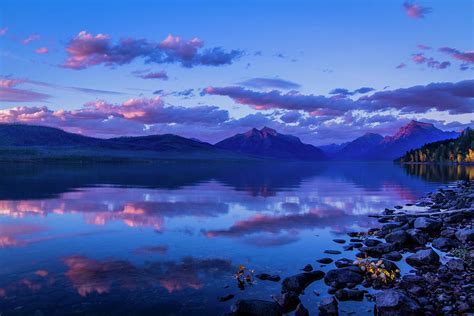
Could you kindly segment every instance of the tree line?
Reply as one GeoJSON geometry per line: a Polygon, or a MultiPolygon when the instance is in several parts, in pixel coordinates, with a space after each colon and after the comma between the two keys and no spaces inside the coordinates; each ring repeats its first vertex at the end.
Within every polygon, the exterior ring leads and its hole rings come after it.
{"type": "Polygon", "coordinates": [[[409,163],[456,163],[474,163],[474,131],[467,127],[458,138],[440,141],[427,144],[418,149],[408,151],[404,156],[399,159],[400,162],[409,163]]]}

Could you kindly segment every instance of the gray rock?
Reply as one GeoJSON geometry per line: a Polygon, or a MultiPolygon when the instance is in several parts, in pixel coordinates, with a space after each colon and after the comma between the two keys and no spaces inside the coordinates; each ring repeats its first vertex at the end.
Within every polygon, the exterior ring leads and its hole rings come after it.
{"type": "Polygon", "coordinates": [[[428,234],[427,234],[422,231],[418,229],[410,229],[406,231],[410,236],[410,242],[415,245],[424,246],[428,242],[429,238],[428,234]]]}
{"type": "Polygon", "coordinates": [[[349,267],[351,266],[343,268],[331,270],[327,272],[324,278],[324,282],[328,285],[340,289],[352,284],[356,285],[362,283],[363,277],[359,268],[357,267],[349,267]]]}
{"type": "Polygon", "coordinates": [[[333,296],[329,297],[326,297],[322,299],[319,305],[319,315],[322,316],[337,316],[339,315],[338,310],[338,304],[336,300],[333,296]]]}
{"type": "Polygon", "coordinates": [[[281,309],[284,314],[294,311],[301,302],[298,295],[294,292],[290,291],[274,297],[274,300],[280,305],[281,309]]]}
{"type": "Polygon", "coordinates": [[[231,308],[233,315],[238,316],[260,316],[264,315],[275,316],[281,316],[282,314],[281,307],[275,302],[260,300],[238,300],[231,308]]]}
{"type": "Polygon", "coordinates": [[[329,258],[324,258],[316,260],[318,262],[324,264],[328,264],[333,262],[333,259],[329,258]]]}
{"type": "Polygon", "coordinates": [[[466,229],[461,229],[456,232],[455,235],[458,240],[464,243],[467,242],[473,242],[474,240],[474,229],[470,228],[464,228],[466,229]]]}
{"type": "Polygon", "coordinates": [[[367,291],[352,289],[338,289],[335,294],[336,298],[340,301],[362,301],[366,292],[367,291]]]}
{"type": "Polygon", "coordinates": [[[418,250],[415,254],[411,255],[406,258],[406,261],[409,265],[414,267],[433,266],[439,265],[440,256],[431,248],[428,249],[418,250]]]}
{"type": "Polygon", "coordinates": [[[333,239],[333,241],[340,244],[344,244],[346,241],[343,239],[333,239]]]}
{"type": "Polygon", "coordinates": [[[448,268],[449,269],[453,271],[465,271],[464,264],[463,260],[459,259],[449,259],[451,260],[447,261],[446,265],[448,268]]]}
{"type": "Polygon", "coordinates": [[[261,280],[266,280],[275,282],[279,282],[281,278],[277,275],[272,275],[265,273],[261,273],[263,274],[259,274],[255,275],[255,277],[261,280]]]}
{"type": "Polygon", "coordinates": [[[295,312],[295,316],[309,316],[309,311],[300,303],[297,307],[295,312]]]}
{"type": "Polygon", "coordinates": [[[325,250],[324,253],[329,254],[334,254],[338,255],[336,254],[341,254],[341,252],[336,250],[325,250]]]}
{"type": "Polygon", "coordinates": [[[309,272],[313,270],[313,268],[311,264],[307,264],[302,270],[306,272],[309,272]]]}
{"type": "Polygon", "coordinates": [[[308,285],[315,281],[322,279],[326,274],[322,271],[317,270],[315,271],[305,273],[301,273],[296,275],[285,278],[282,283],[282,291],[283,293],[292,291],[300,295],[308,285]]]}
{"type": "Polygon", "coordinates": [[[440,230],[442,226],[442,222],[430,218],[424,217],[418,217],[414,222],[414,228],[417,229],[432,233],[440,230]]]}
{"type": "Polygon", "coordinates": [[[432,246],[437,249],[444,251],[448,251],[454,248],[459,246],[459,242],[458,242],[455,240],[447,238],[441,237],[437,238],[432,241],[432,246]]]}
{"type": "Polygon", "coordinates": [[[353,264],[353,260],[351,260],[346,258],[342,258],[336,261],[335,260],[335,264],[337,268],[341,268],[351,266],[356,266],[353,264]]]}
{"type": "Polygon", "coordinates": [[[388,260],[395,261],[400,261],[402,259],[402,255],[397,251],[392,251],[392,252],[385,254],[382,255],[383,258],[388,260]]]}
{"type": "Polygon", "coordinates": [[[418,303],[418,302],[408,296],[402,292],[398,290],[389,289],[377,294],[376,297],[375,309],[376,315],[385,316],[396,316],[400,315],[411,316],[415,316],[420,315],[422,309],[418,303]]]}
{"type": "Polygon", "coordinates": [[[366,239],[364,242],[365,245],[369,247],[373,247],[383,242],[375,239],[366,239]]]}
{"type": "Polygon", "coordinates": [[[397,230],[385,236],[385,240],[388,242],[392,243],[396,243],[399,245],[403,245],[409,241],[410,237],[410,235],[406,232],[402,230],[397,230]]]}

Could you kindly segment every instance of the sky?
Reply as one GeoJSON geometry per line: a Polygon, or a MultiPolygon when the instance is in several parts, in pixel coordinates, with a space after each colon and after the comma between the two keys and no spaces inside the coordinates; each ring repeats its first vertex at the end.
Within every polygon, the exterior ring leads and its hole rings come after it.
{"type": "Polygon", "coordinates": [[[305,142],[317,145],[346,142],[369,132],[390,135],[412,119],[433,123],[438,129],[459,131],[474,124],[474,2],[469,0],[441,1],[342,1],[263,0],[191,1],[115,1],[3,0],[0,9],[0,123],[20,123],[53,126],[72,132],[99,137],[172,133],[214,143],[224,138],[254,128],[271,127],[282,133],[298,136],[305,142]]]}

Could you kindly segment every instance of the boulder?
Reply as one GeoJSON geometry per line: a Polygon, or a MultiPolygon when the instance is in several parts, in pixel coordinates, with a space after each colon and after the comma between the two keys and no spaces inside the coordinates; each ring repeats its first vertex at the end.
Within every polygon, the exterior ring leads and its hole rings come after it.
{"type": "Polygon", "coordinates": [[[329,258],[324,258],[316,260],[318,263],[324,264],[328,264],[333,262],[333,259],[329,258]]]}
{"type": "Polygon", "coordinates": [[[455,240],[448,238],[441,237],[434,239],[432,242],[432,246],[437,249],[444,251],[448,251],[454,248],[459,246],[459,242],[458,242],[455,240]]]}
{"type": "Polygon", "coordinates": [[[474,240],[474,229],[472,228],[464,228],[466,229],[461,229],[456,232],[455,235],[458,240],[464,243],[467,242],[473,242],[474,240]]]}
{"type": "Polygon", "coordinates": [[[296,275],[285,278],[282,283],[282,291],[283,293],[292,291],[300,295],[308,285],[315,281],[322,279],[326,274],[322,271],[317,270],[315,271],[305,273],[301,273],[296,275]]]}
{"type": "Polygon", "coordinates": [[[438,266],[440,258],[438,254],[431,248],[417,251],[415,254],[411,255],[406,258],[406,261],[410,266],[415,267],[438,266]]]}
{"type": "Polygon", "coordinates": [[[366,239],[364,242],[365,245],[369,247],[373,247],[381,243],[382,243],[382,241],[374,239],[366,239]]]}
{"type": "Polygon", "coordinates": [[[295,310],[297,307],[301,302],[299,298],[299,295],[294,292],[290,291],[277,296],[273,298],[280,306],[283,313],[285,314],[295,310]]]}
{"type": "Polygon", "coordinates": [[[403,230],[396,230],[385,236],[385,240],[390,243],[395,243],[399,245],[403,245],[409,241],[410,237],[410,235],[406,232],[403,230]]]}
{"type": "Polygon", "coordinates": [[[385,316],[396,316],[400,315],[411,316],[415,316],[420,315],[422,309],[418,303],[418,302],[408,296],[404,293],[398,290],[389,289],[377,294],[375,304],[375,309],[376,315],[385,316]]]}
{"type": "Polygon", "coordinates": [[[366,291],[354,289],[338,289],[335,294],[336,298],[340,301],[362,301],[366,292],[366,291]]]}
{"type": "Polygon", "coordinates": [[[309,311],[300,303],[297,307],[295,311],[295,316],[309,316],[309,311]]]}
{"type": "Polygon", "coordinates": [[[442,226],[442,222],[426,217],[418,217],[414,222],[414,228],[417,229],[431,233],[436,232],[440,230],[442,226]]]}
{"type": "Polygon", "coordinates": [[[311,264],[307,264],[302,270],[306,272],[309,272],[313,270],[313,268],[311,264]]]}
{"type": "Polygon", "coordinates": [[[275,282],[279,282],[281,278],[277,275],[272,275],[265,273],[261,273],[263,274],[259,274],[255,275],[255,277],[261,280],[266,280],[275,282]]]}
{"type": "Polygon", "coordinates": [[[344,244],[346,241],[347,240],[341,239],[333,239],[333,240],[335,243],[344,244]]]}
{"type": "Polygon", "coordinates": [[[322,316],[338,316],[338,304],[336,299],[332,296],[331,297],[327,297],[323,298],[319,304],[319,315],[322,316]]]}
{"type": "Polygon", "coordinates": [[[465,270],[464,265],[464,261],[460,259],[450,259],[446,264],[449,270],[459,272],[459,271],[463,271],[465,270]]]}
{"type": "Polygon", "coordinates": [[[324,278],[324,282],[328,285],[339,289],[344,288],[349,286],[347,285],[356,285],[362,283],[363,279],[362,272],[358,267],[349,267],[351,266],[343,268],[331,270],[327,272],[324,278]],[[359,270],[359,272],[356,271],[359,270]]]}
{"type": "Polygon", "coordinates": [[[337,268],[341,268],[351,266],[355,266],[352,260],[346,258],[342,258],[335,261],[335,264],[337,268]]]}
{"type": "Polygon", "coordinates": [[[231,307],[232,315],[239,316],[259,316],[263,315],[274,316],[281,316],[282,314],[281,308],[276,302],[260,300],[239,300],[231,307]]]}
{"type": "Polygon", "coordinates": [[[402,255],[397,251],[392,251],[392,252],[385,254],[382,255],[383,258],[388,260],[395,261],[400,261],[402,259],[402,255]]]}
{"type": "Polygon", "coordinates": [[[415,244],[413,245],[423,246],[427,243],[429,239],[429,235],[419,229],[410,229],[406,231],[410,236],[410,243],[415,244]]]}
{"type": "Polygon", "coordinates": [[[336,254],[341,254],[341,251],[335,250],[325,250],[324,253],[329,254],[333,254],[338,255],[336,254]]]}

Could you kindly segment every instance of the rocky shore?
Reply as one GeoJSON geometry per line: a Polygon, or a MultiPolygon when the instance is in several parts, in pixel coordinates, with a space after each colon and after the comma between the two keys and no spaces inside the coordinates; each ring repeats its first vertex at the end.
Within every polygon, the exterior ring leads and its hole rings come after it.
{"type": "MultiPolygon", "coordinates": [[[[424,211],[411,212],[400,206],[385,210],[382,215],[377,216],[382,226],[365,231],[348,233],[348,243],[343,239],[334,240],[346,250],[358,249],[357,258],[344,258],[334,262],[336,268],[325,272],[313,269],[310,264],[303,268],[304,272],[282,279],[281,294],[273,296],[273,300],[239,300],[232,306],[230,315],[280,315],[292,313],[298,316],[309,315],[308,309],[302,305],[299,297],[310,284],[321,279],[327,286],[328,296],[319,299],[319,315],[339,315],[338,302],[345,301],[361,301],[365,298],[375,303],[374,314],[383,316],[400,315],[474,315],[474,181],[458,181],[454,185],[438,189],[415,205],[424,211]],[[413,269],[401,276],[397,263],[403,260],[413,269]]],[[[280,277],[263,274],[255,277],[276,282],[280,281],[280,277]]],[[[332,262],[332,258],[320,258],[317,262],[327,264],[332,262]]]]}

